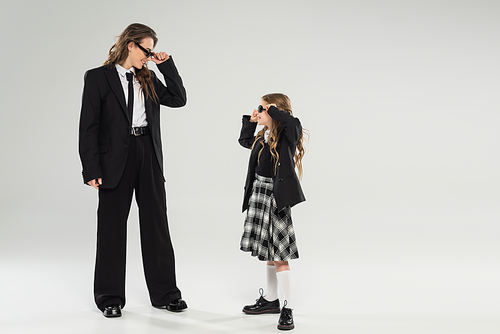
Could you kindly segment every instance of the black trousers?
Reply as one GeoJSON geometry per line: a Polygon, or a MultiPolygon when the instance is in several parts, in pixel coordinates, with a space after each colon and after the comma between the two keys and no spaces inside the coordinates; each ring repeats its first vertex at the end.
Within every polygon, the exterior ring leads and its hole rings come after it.
{"type": "Polygon", "coordinates": [[[153,150],[151,139],[149,135],[131,136],[127,161],[123,175],[117,187],[113,189],[99,189],[98,223],[97,232],[97,248],[94,283],[94,295],[96,304],[101,311],[108,305],[117,304],[125,306],[125,286],[127,223],[134,190],[139,212],[141,247],[144,271],[151,302],[155,306],[162,306],[167,305],[172,301],[181,297],[181,293],[176,284],[174,251],[171,242],[167,218],[166,198],[164,180],[153,150]]]}

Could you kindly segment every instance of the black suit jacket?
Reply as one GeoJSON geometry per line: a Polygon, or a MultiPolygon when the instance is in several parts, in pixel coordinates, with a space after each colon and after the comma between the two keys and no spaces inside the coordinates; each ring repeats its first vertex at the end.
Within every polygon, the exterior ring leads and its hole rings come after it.
{"type": "MultiPolygon", "coordinates": [[[[105,65],[86,72],[83,92],[79,131],[79,151],[83,169],[82,173],[84,183],[97,178],[102,178],[102,188],[112,188],[116,187],[122,175],[127,159],[131,128],[131,121],[128,115],[123,87],[120,81],[118,73],[114,65],[105,65]]],[[[157,161],[163,173],[163,161],[160,128],[160,104],[171,107],[182,107],[187,103],[186,91],[171,56],[166,62],[156,65],[165,78],[166,86],[157,78],[155,73],[151,71],[152,79],[159,103],[155,103],[151,98],[145,99],[145,108],[148,125],[157,161]]]]}
{"type": "MultiPolygon", "coordinates": [[[[278,110],[278,108],[271,106],[268,111],[269,116],[281,124],[282,130],[278,139],[277,149],[279,156],[276,172],[273,164],[272,168],[273,176],[273,191],[277,205],[277,209],[280,210],[287,206],[291,207],[306,200],[302,190],[295,168],[293,157],[299,140],[302,133],[302,128],[299,119],[294,117],[286,112],[278,110]]],[[[255,177],[255,169],[257,165],[258,158],[258,154],[263,145],[259,142],[256,143],[251,152],[244,191],[244,197],[242,211],[248,210],[248,203],[252,192],[252,188],[255,177]]],[[[243,115],[242,126],[240,134],[239,143],[246,148],[251,148],[255,140],[255,130],[258,123],[250,122],[250,115],[243,115]]]]}

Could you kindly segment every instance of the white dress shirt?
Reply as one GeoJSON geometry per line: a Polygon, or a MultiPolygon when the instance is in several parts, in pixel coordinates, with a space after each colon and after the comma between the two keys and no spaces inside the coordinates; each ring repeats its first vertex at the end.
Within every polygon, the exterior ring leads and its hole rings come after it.
{"type": "Polygon", "coordinates": [[[140,90],[140,82],[136,79],[135,74],[135,70],[133,66],[130,70],[128,70],[117,64],[115,66],[118,72],[121,83],[124,91],[126,104],[128,101],[128,81],[126,77],[126,73],[130,72],[134,74],[133,89],[134,87],[134,101],[133,110],[132,127],[138,127],[147,126],[148,122],[147,124],[145,109],[144,96],[140,90]]]}

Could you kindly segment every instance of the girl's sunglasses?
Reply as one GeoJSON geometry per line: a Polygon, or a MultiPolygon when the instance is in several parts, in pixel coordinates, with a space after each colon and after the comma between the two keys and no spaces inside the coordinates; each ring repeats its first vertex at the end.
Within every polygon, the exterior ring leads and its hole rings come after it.
{"type": "Polygon", "coordinates": [[[261,112],[267,109],[265,108],[261,105],[259,105],[257,110],[258,112],[259,113],[263,113],[261,112]]]}
{"type": "Polygon", "coordinates": [[[147,58],[149,58],[153,56],[154,56],[154,52],[148,50],[142,47],[140,44],[136,43],[135,43],[145,54],[147,58]]]}

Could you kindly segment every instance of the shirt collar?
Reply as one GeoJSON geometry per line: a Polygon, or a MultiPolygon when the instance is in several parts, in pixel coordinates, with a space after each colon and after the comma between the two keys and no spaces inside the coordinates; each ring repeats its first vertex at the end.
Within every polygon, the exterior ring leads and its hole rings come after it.
{"type": "Polygon", "coordinates": [[[135,69],[133,66],[131,69],[127,70],[120,65],[119,64],[115,64],[115,67],[120,75],[123,77],[125,77],[127,72],[132,72],[135,76],[135,69]]]}

